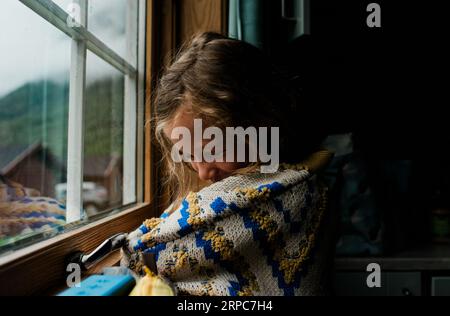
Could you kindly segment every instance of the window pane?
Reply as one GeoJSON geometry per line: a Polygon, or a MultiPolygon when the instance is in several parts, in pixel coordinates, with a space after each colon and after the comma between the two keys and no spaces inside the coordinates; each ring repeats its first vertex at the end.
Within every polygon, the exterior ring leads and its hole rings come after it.
{"type": "Polygon", "coordinates": [[[83,198],[85,211],[88,216],[95,215],[102,211],[122,206],[123,165],[124,101],[124,75],[92,53],[88,51],[87,60],[87,83],[86,92],[85,127],[84,192],[83,198]]]}
{"type": "Polygon", "coordinates": [[[117,53],[124,58],[126,57],[126,20],[127,0],[95,0],[89,2],[88,13],[88,29],[117,53]]]}
{"type": "MultiPolygon", "coordinates": [[[[0,13],[0,115],[0,254],[22,247],[64,231],[66,223],[66,204],[67,187],[74,184],[67,183],[67,168],[70,75],[72,47],[72,39],[17,0],[2,0],[2,9],[0,13]]],[[[88,51],[86,65],[86,86],[84,91],[70,91],[85,96],[84,123],[84,168],[82,177],[83,187],[83,204],[84,216],[78,224],[86,223],[86,217],[123,207],[123,179],[129,183],[135,175],[127,172],[128,177],[123,175],[124,139],[124,119],[135,111],[134,105],[127,101],[129,108],[126,117],[124,111],[124,99],[133,100],[133,96],[125,95],[125,78],[123,74],[99,57],[88,51]]],[[[132,1],[109,1],[91,0],[89,10],[93,32],[119,54],[125,54],[125,33],[130,34],[125,28],[125,10],[132,1]],[[106,3],[119,12],[108,11],[106,3]],[[108,15],[110,25],[102,24],[108,15]],[[123,15],[123,20],[114,14],[123,15]]],[[[72,0],[52,0],[67,11],[72,0]]],[[[133,168],[128,165],[125,171],[133,168]]]]}
{"type": "Polygon", "coordinates": [[[0,252],[14,241],[42,233],[51,233],[61,229],[65,221],[65,209],[56,190],[58,184],[66,181],[68,104],[69,92],[70,39],[17,0],[2,0],[2,8],[0,12],[0,37],[1,41],[0,60],[0,216],[0,252]]]}
{"type": "MultiPolygon", "coordinates": [[[[126,40],[127,32],[126,28],[127,10],[127,3],[129,0],[88,0],[88,30],[92,33],[109,47],[122,57],[126,59],[126,40]]],[[[70,5],[74,0],[52,0],[68,13],[69,11],[70,5]]],[[[137,0],[131,0],[131,3],[132,2],[137,0]]]]}

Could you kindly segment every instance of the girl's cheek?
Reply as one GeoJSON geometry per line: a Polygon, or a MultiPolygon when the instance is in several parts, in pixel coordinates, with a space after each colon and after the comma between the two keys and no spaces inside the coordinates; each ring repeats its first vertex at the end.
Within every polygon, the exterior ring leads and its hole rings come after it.
{"type": "Polygon", "coordinates": [[[223,162],[225,163],[221,163],[220,168],[222,170],[225,172],[230,173],[242,167],[240,165],[239,163],[231,163],[223,162]]]}

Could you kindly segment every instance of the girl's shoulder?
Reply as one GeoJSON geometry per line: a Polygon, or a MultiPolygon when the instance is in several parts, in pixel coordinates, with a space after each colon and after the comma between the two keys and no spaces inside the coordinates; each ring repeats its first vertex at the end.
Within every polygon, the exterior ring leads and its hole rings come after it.
{"type": "Polygon", "coordinates": [[[330,150],[322,149],[315,152],[309,156],[301,162],[297,164],[284,164],[286,163],[280,165],[280,169],[285,170],[306,170],[312,174],[319,172],[326,168],[331,161],[334,155],[330,150]]]}
{"type": "Polygon", "coordinates": [[[265,173],[257,172],[233,175],[221,181],[212,184],[204,188],[195,194],[198,196],[226,196],[230,197],[243,192],[248,196],[257,196],[262,195],[276,196],[307,181],[322,171],[326,167],[333,157],[332,153],[326,150],[320,150],[311,155],[303,161],[297,164],[282,164],[276,173],[265,173]]]}

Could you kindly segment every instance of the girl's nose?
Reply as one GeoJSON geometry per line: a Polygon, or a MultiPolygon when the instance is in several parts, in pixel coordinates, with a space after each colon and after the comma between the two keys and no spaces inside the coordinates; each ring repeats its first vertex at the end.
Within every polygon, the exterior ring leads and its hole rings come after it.
{"type": "Polygon", "coordinates": [[[203,181],[209,181],[207,180],[214,181],[217,177],[217,170],[215,167],[208,163],[197,163],[195,167],[198,173],[199,178],[203,181]]]}

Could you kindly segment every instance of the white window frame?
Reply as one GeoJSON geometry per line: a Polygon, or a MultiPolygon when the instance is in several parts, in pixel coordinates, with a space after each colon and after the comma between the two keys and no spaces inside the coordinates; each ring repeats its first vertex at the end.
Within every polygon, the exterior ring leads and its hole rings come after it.
{"type": "Polygon", "coordinates": [[[88,50],[118,70],[125,76],[124,112],[123,159],[123,205],[127,205],[142,202],[143,198],[144,118],[145,82],[145,42],[146,0],[127,0],[126,27],[127,54],[126,59],[123,58],[88,30],[88,0],[73,0],[73,3],[78,4],[80,9],[80,16],[79,25],[74,26],[67,23],[72,17],[51,0],[18,0],[47,21],[72,38],[69,98],[67,181],[66,218],[67,223],[77,222],[83,218],[83,200],[82,196],[83,188],[84,136],[84,118],[86,70],[86,55],[88,50]],[[135,38],[129,34],[136,34],[135,38]]]}

